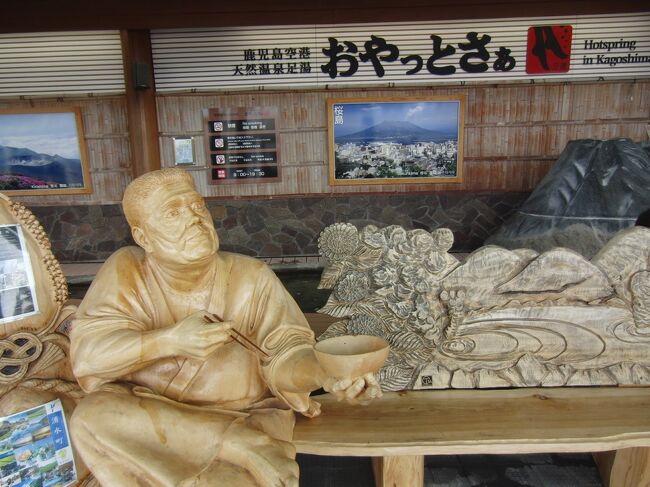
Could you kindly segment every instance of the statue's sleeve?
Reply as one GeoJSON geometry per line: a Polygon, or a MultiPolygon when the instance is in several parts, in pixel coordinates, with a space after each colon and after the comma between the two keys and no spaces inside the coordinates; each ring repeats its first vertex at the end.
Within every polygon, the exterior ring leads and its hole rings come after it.
{"type": "Polygon", "coordinates": [[[268,266],[263,266],[258,278],[253,301],[258,304],[253,307],[255,315],[253,317],[255,338],[263,350],[269,354],[270,358],[262,360],[262,373],[267,384],[273,394],[284,401],[289,407],[301,413],[308,414],[315,408],[309,397],[309,393],[297,393],[283,391],[276,386],[276,380],[278,372],[294,353],[307,348],[311,349],[315,341],[313,332],[309,327],[307,320],[292,296],[288,293],[278,278],[268,266]]]}
{"type": "Polygon", "coordinates": [[[142,336],[151,326],[152,319],[145,311],[142,299],[146,287],[139,271],[140,267],[135,254],[128,247],[119,251],[108,259],[101,268],[84,298],[76,314],[71,331],[71,360],[74,372],[82,388],[87,391],[95,390],[103,384],[116,380],[138,369],[150,365],[141,361],[142,345],[142,336]]]}

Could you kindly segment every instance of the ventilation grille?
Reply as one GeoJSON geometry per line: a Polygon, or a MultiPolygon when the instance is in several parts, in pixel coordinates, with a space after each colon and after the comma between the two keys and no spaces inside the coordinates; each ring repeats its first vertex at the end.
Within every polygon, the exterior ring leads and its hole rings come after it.
{"type": "Polygon", "coordinates": [[[100,94],[119,93],[125,92],[123,64],[119,31],[93,31],[91,32],[64,32],[17,34],[0,34],[0,97],[22,96],[100,94]]]}

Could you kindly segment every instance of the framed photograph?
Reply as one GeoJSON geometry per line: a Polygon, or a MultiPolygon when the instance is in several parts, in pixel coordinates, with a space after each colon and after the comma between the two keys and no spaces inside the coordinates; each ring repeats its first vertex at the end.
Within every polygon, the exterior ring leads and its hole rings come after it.
{"type": "Polygon", "coordinates": [[[75,107],[59,107],[53,108],[22,109],[11,111],[0,111],[0,191],[8,195],[37,195],[89,193],[92,191],[85,146],[80,109],[75,107]]]}
{"type": "Polygon", "coordinates": [[[459,183],[463,177],[463,146],[464,96],[452,97],[407,97],[344,99],[331,99],[327,101],[328,119],[329,185],[459,183]]]}
{"type": "Polygon", "coordinates": [[[173,137],[174,153],[174,157],[175,165],[195,165],[194,137],[173,137]]]}

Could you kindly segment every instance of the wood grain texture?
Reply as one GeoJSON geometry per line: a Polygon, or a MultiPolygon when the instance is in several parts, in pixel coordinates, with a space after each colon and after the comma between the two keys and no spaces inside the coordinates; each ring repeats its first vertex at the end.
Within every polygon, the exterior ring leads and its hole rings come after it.
{"type": "Polygon", "coordinates": [[[319,339],[348,335],[371,335],[383,337],[392,345],[388,360],[376,375],[384,390],[422,389],[610,385],[650,385],[650,363],[647,352],[650,341],[650,272],[647,261],[650,250],[650,230],[640,226],[630,227],[614,235],[591,260],[570,249],[558,247],[539,253],[530,249],[509,250],[489,244],[474,251],[462,263],[449,252],[454,240],[451,230],[440,227],[429,233],[423,229],[407,230],[397,224],[381,228],[371,225],[358,229],[350,223],[337,223],[324,228],[317,244],[326,264],[318,288],[333,290],[320,312],[339,318],[319,339]]]}
{"type": "Polygon", "coordinates": [[[423,485],[424,479],[424,456],[419,455],[413,456],[397,456],[375,457],[372,458],[373,471],[375,479],[375,485],[378,487],[400,487],[419,486],[423,485]]]}
{"type": "MultiPolygon", "coordinates": [[[[195,136],[197,164],[191,171],[202,195],[215,198],[252,197],[272,197],[290,195],[320,195],[458,191],[531,191],[545,175],[570,140],[585,138],[603,139],[625,137],[638,141],[647,139],[647,108],[650,104],[650,80],[628,81],[450,86],[431,88],[320,90],[159,95],[155,98],[157,121],[151,121],[152,107],[141,114],[150,126],[158,123],[161,167],[173,166],[173,136],[195,136]],[[455,184],[328,186],[328,170],[326,103],[328,98],[344,98],[426,96],[466,96],[464,182],[455,184]],[[249,183],[210,186],[204,137],[202,110],[206,108],[248,107],[252,106],[276,106],[280,109],[277,124],[282,180],[276,183],[249,183]]],[[[18,197],[20,201],[32,205],[106,204],[120,202],[125,185],[124,173],[130,179],[135,157],[130,146],[133,136],[129,134],[126,96],[74,97],[62,99],[0,100],[0,109],[53,106],[62,103],[81,107],[93,189],[92,195],[18,197]]],[[[147,143],[149,163],[156,164],[155,143],[147,143]]]]}
{"type": "Polygon", "coordinates": [[[319,90],[262,92],[237,92],[218,94],[175,94],[159,95],[157,99],[162,152],[162,167],[173,166],[172,136],[191,135],[197,136],[198,166],[192,171],[203,195],[221,198],[263,196],[403,192],[460,191],[531,191],[554,163],[569,141],[584,138],[604,139],[626,137],[639,141],[646,139],[647,107],[650,103],[650,80],[613,82],[512,84],[460,86],[441,86],[436,88],[319,90]],[[357,99],[381,97],[433,96],[466,96],[465,139],[465,175],[462,183],[341,185],[333,186],[328,185],[327,99],[357,99]],[[279,133],[278,144],[281,160],[282,181],[276,183],[253,183],[209,185],[203,136],[202,110],[206,108],[247,107],[252,106],[277,106],[279,110],[277,125],[279,133]],[[607,103],[593,103],[602,99],[607,103]]]}
{"type": "Polygon", "coordinates": [[[602,483],[604,487],[610,487],[609,481],[610,477],[610,473],[613,465],[614,459],[616,455],[616,450],[611,451],[593,452],[592,455],[594,461],[597,467],[602,483]]]}
{"type": "Polygon", "coordinates": [[[610,472],[607,487],[646,487],[650,485],[650,448],[628,448],[616,451],[612,467],[610,472]]]}
{"type": "Polygon", "coordinates": [[[297,452],[322,455],[373,456],[458,454],[496,454],[603,451],[635,447],[650,447],[650,388],[603,388],[574,388],[495,390],[459,390],[391,392],[363,407],[352,407],[328,395],[316,397],[322,408],[322,415],[313,419],[298,417],[294,435],[297,452]]]}
{"type": "Polygon", "coordinates": [[[148,30],[122,30],[121,37],[125,78],[126,101],[132,158],[133,178],[160,168],[160,154],[156,108],[156,94],[154,85],[150,36],[148,30]],[[141,74],[145,79],[136,79],[136,67],[142,68],[141,74]]]}

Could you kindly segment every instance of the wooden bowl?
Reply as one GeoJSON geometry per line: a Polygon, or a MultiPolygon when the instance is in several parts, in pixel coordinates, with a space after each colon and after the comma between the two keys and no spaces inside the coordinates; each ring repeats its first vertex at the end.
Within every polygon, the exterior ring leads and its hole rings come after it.
{"type": "Polygon", "coordinates": [[[330,377],[341,378],[353,378],[362,376],[368,373],[375,373],[384,365],[389,353],[389,345],[387,341],[377,336],[359,335],[344,335],[323,340],[314,345],[314,352],[320,365],[330,377]]]}

